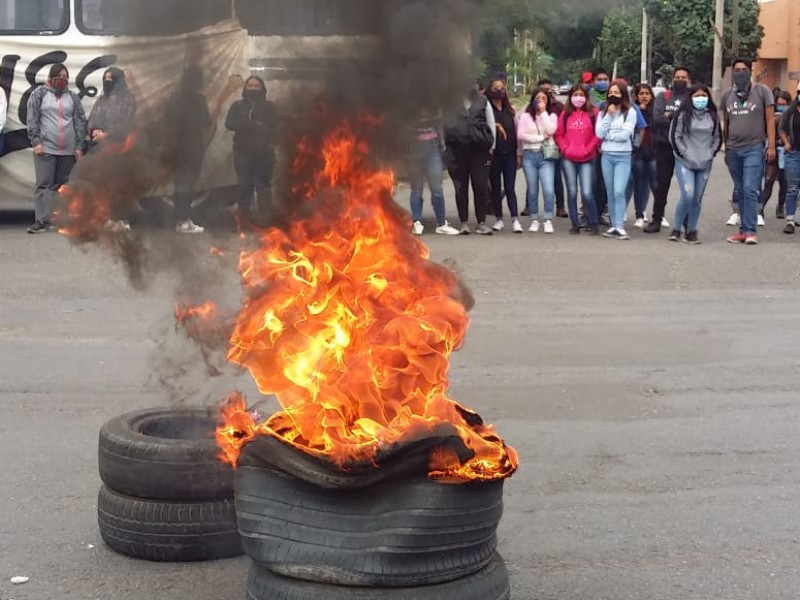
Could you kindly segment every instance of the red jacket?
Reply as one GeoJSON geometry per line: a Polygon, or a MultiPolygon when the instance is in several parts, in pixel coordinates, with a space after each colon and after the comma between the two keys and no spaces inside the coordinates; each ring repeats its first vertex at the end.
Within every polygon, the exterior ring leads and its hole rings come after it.
{"type": "Polygon", "coordinates": [[[595,134],[596,110],[594,116],[590,116],[585,110],[575,110],[569,116],[567,121],[566,111],[562,113],[559,118],[557,130],[554,137],[556,143],[561,151],[563,158],[576,163],[584,163],[595,159],[601,140],[595,134]]]}

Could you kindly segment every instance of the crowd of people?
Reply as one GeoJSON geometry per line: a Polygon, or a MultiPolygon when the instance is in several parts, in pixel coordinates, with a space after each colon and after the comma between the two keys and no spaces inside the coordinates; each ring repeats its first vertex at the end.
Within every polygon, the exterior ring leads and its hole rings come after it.
{"type": "MultiPolygon", "coordinates": [[[[137,96],[129,87],[124,71],[113,66],[104,72],[102,95],[96,100],[88,119],[78,94],[69,89],[69,72],[64,64],[51,66],[46,84],[37,87],[28,99],[26,123],[35,167],[34,222],[27,230],[32,234],[54,230],[52,223],[58,191],[68,180],[75,165],[86,153],[99,152],[107,144],[123,144],[134,128],[137,115],[137,96]]],[[[203,92],[203,73],[198,66],[188,66],[183,73],[177,90],[166,102],[160,124],[174,178],[174,219],[176,232],[188,234],[204,233],[203,227],[194,223],[190,217],[191,204],[215,121],[203,92]]],[[[238,180],[238,209],[240,218],[248,219],[256,212],[264,212],[270,204],[277,126],[277,108],[267,98],[267,87],[260,77],[250,77],[244,83],[241,99],[231,104],[225,126],[234,133],[233,157],[238,180]]],[[[126,215],[113,215],[106,226],[115,231],[130,230],[126,215]]]]}
{"type": "Polygon", "coordinates": [[[731,202],[734,212],[727,224],[739,228],[727,242],[758,245],[757,227],[764,224],[764,211],[777,180],[779,189],[776,217],[786,219],[785,234],[793,234],[798,225],[796,212],[800,177],[800,84],[794,97],[779,89],[772,90],[753,80],[751,60],[738,58],[732,63],[732,84],[717,107],[707,86],[694,80],[689,68],[675,68],[670,87],[656,96],[651,86],[642,82],[631,89],[625,80],[612,80],[604,69],[582,74],[581,83],[570,88],[565,103],[558,102],[551,81],[540,80],[524,110],[517,111],[511,103],[505,76],[497,73],[484,88],[478,81],[463,102],[463,109],[454,120],[445,118],[443,111],[428,107],[412,133],[410,162],[412,233],[422,235],[423,184],[427,179],[432,195],[438,235],[472,234],[469,216],[469,192],[472,187],[477,234],[488,235],[506,229],[503,201],[504,197],[513,233],[524,233],[521,217],[530,216],[528,232],[554,234],[554,217],[570,218],[570,234],[588,233],[618,240],[630,240],[626,227],[629,204],[634,201],[634,227],[654,235],[667,228],[670,240],[698,244],[701,210],[715,156],[723,148],[733,187],[731,202]],[[452,226],[446,217],[442,182],[445,166],[453,180],[460,226],[452,226]],[[680,194],[671,228],[666,216],[667,200],[673,177],[677,179],[680,194]],[[524,210],[520,209],[515,189],[517,173],[521,168],[527,187],[524,210]],[[493,213],[494,223],[487,223],[487,213],[493,213]],[[651,217],[646,210],[653,197],[651,217]]]}

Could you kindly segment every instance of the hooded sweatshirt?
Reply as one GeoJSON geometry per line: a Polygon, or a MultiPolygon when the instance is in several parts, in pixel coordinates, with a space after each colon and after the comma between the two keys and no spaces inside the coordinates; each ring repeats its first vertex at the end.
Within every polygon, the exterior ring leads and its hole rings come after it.
{"type": "Polygon", "coordinates": [[[584,110],[575,110],[567,118],[566,113],[562,113],[559,119],[557,131],[554,137],[564,159],[574,163],[584,163],[594,160],[601,141],[595,134],[596,114],[594,118],[584,110]]]}
{"type": "Polygon", "coordinates": [[[683,102],[688,100],[688,90],[678,95],[674,90],[670,89],[659,94],[654,101],[653,108],[653,114],[651,136],[652,136],[654,145],[662,145],[670,143],[670,127],[672,122],[672,118],[683,102]]]}
{"type": "Polygon", "coordinates": [[[87,135],[87,119],[78,95],[68,90],[58,91],[48,85],[43,85],[35,88],[28,101],[27,124],[29,140],[32,146],[43,145],[45,154],[63,156],[72,156],[75,151],[84,149],[87,135]]]}
{"type": "Polygon", "coordinates": [[[517,128],[518,139],[522,146],[523,150],[530,150],[536,152],[541,151],[543,142],[552,136],[556,132],[558,120],[556,115],[549,113],[537,114],[535,118],[527,110],[521,115],[517,128]]]}
{"type": "Polygon", "coordinates": [[[688,168],[694,170],[704,171],[710,168],[722,142],[719,122],[707,111],[699,111],[692,109],[692,115],[690,129],[686,130],[686,113],[680,113],[673,121],[670,133],[670,139],[676,158],[688,168]]]}
{"type": "Polygon", "coordinates": [[[598,118],[595,129],[596,134],[602,141],[601,149],[605,153],[631,153],[633,150],[633,140],[637,122],[637,112],[631,107],[625,114],[621,109],[617,110],[613,115],[608,113],[602,114],[598,118]]]}
{"type": "Polygon", "coordinates": [[[89,132],[99,129],[103,131],[116,141],[122,141],[133,129],[137,108],[136,99],[128,87],[123,72],[115,68],[111,68],[115,85],[113,90],[108,94],[103,94],[96,102],[92,110],[89,120],[89,132]]]}

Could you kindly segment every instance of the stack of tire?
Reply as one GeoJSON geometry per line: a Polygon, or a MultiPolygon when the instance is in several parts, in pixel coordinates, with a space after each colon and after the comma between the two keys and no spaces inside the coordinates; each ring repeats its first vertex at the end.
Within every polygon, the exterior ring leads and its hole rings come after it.
{"type": "Polygon", "coordinates": [[[502,513],[503,481],[457,485],[440,484],[423,476],[386,480],[358,489],[331,489],[269,466],[249,466],[240,464],[235,476],[236,506],[243,548],[253,561],[247,583],[248,600],[509,600],[511,591],[504,560],[497,554],[496,530],[502,513]]]}
{"type": "Polygon", "coordinates": [[[148,409],[113,418],[102,427],[99,438],[99,472],[103,483],[98,496],[98,522],[101,535],[106,544],[115,551],[131,557],[155,561],[185,562],[218,559],[240,555],[242,550],[233,501],[233,470],[218,459],[219,452],[214,439],[215,419],[202,409],[148,409]]]}

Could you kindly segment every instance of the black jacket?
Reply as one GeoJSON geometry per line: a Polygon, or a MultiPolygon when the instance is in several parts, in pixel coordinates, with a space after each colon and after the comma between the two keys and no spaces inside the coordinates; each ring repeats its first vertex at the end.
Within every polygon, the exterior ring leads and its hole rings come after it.
{"type": "Polygon", "coordinates": [[[278,126],[278,116],[277,109],[274,103],[265,99],[252,103],[246,100],[239,100],[231,106],[226,119],[226,128],[235,132],[234,141],[234,153],[239,154],[260,154],[274,151],[277,140],[278,126]]]}

